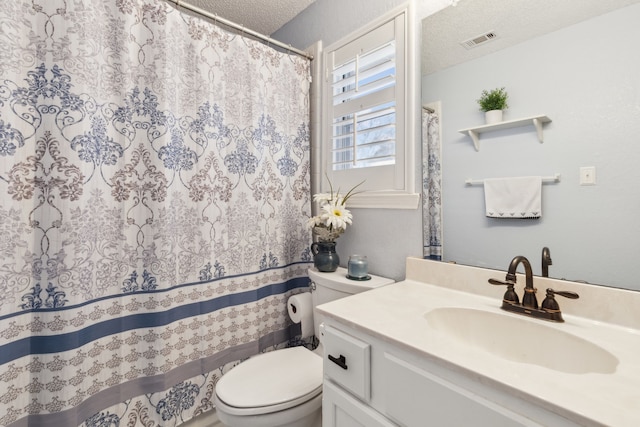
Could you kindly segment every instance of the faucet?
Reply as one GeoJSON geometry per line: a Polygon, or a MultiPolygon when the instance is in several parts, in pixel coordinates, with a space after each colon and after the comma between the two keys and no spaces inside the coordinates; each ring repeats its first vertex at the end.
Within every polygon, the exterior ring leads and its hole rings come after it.
{"type": "Polygon", "coordinates": [[[537,309],[538,305],[536,295],[537,290],[533,285],[533,274],[531,265],[526,257],[520,255],[513,258],[510,264],[506,277],[506,281],[516,283],[516,271],[519,264],[523,264],[525,271],[525,276],[526,280],[522,302],[522,306],[537,309]]]}
{"type": "Polygon", "coordinates": [[[549,277],[548,272],[548,266],[552,264],[552,260],[550,254],[549,248],[545,246],[542,250],[542,276],[545,277],[549,277]]]}
{"type": "Polygon", "coordinates": [[[503,297],[502,309],[516,313],[558,322],[564,322],[562,315],[554,295],[559,295],[568,298],[575,299],[579,298],[579,294],[568,291],[555,291],[551,288],[547,289],[546,297],[541,307],[538,307],[536,295],[537,290],[533,284],[533,274],[530,262],[525,256],[518,255],[511,260],[504,282],[497,279],[489,279],[490,284],[507,286],[507,290],[503,297]],[[525,287],[521,305],[514,289],[516,282],[516,270],[521,263],[524,267],[525,271],[525,287]]]}

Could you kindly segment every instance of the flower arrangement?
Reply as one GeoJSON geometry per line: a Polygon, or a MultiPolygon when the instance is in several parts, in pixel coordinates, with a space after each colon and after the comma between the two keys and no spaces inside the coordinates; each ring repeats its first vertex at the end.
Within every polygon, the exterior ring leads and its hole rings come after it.
{"type": "Polygon", "coordinates": [[[363,183],[361,183],[355,186],[344,195],[341,195],[339,189],[334,193],[333,188],[329,180],[330,193],[318,193],[313,196],[314,202],[319,203],[320,207],[320,213],[310,218],[308,222],[308,226],[321,242],[334,242],[346,229],[347,225],[352,224],[352,214],[346,207],[347,200],[355,194],[354,190],[363,183]]]}

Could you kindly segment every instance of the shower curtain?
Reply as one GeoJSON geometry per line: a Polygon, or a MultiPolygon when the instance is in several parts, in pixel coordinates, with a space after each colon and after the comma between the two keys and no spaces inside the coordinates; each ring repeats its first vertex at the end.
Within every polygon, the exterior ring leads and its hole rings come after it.
{"type": "Polygon", "coordinates": [[[310,232],[304,227],[310,214],[309,161],[309,60],[281,52],[183,12],[160,0],[21,0],[0,2],[0,426],[175,426],[211,408],[216,379],[240,359],[287,344],[293,330],[286,314],[286,298],[308,286],[310,232]]]}
{"type": "Polygon", "coordinates": [[[442,186],[441,163],[441,150],[439,116],[436,112],[423,108],[422,113],[422,151],[423,191],[422,199],[423,207],[423,258],[437,260],[442,260],[442,207],[441,190],[442,186]]]}

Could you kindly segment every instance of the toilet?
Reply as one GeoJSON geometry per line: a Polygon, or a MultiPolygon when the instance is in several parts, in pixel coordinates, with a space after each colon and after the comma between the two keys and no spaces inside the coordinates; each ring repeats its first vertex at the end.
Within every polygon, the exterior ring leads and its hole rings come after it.
{"type": "MultiPolygon", "coordinates": [[[[311,351],[303,347],[294,347],[272,351],[254,356],[234,367],[218,381],[214,398],[218,417],[225,426],[232,427],[321,427],[322,422],[321,415],[323,366],[322,341],[315,350],[311,351]]],[[[329,273],[319,272],[314,268],[310,268],[308,272],[311,282],[311,297],[313,307],[337,299],[393,283],[393,280],[371,275],[371,280],[356,281],[347,278],[347,270],[339,267],[335,272],[329,273]]],[[[322,319],[314,313],[315,334],[320,340],[319,327],[322,319]]]]}

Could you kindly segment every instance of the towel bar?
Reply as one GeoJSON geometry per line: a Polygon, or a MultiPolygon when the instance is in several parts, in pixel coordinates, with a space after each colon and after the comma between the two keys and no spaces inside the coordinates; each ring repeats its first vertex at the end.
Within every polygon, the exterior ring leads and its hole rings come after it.
{"type": "MultiPolygon", "coordinates": [[[[551,176],[546,176],[542,177],[542,181],[545,182],[559,182],[560,180],[561,174],[557,173],[555,175],[551,176]]],[[[484,184],[484,180],[478,180],[469,179],[465,180],[465,185],[482,185],[484,184]]]]}

